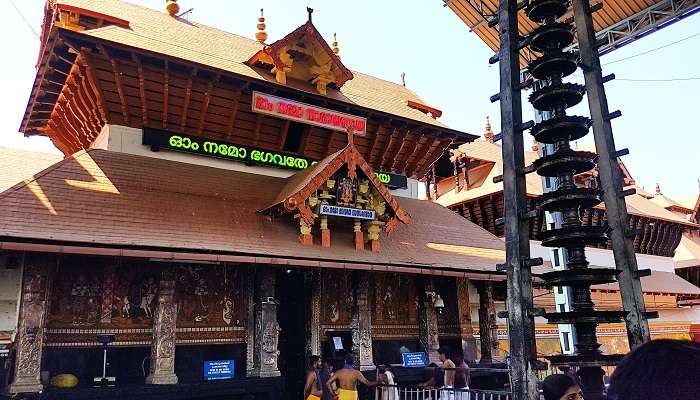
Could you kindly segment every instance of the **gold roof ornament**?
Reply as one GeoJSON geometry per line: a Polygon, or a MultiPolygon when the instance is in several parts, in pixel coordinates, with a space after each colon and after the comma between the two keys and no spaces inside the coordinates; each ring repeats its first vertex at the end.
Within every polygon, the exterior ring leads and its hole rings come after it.
{"type": "Polygon", "coordinates": [[[257,27],[257,31],[255,34],[255,39],[263,45],[268,37],[268,35],[265,30],[266,28],[265,19],[263,13],[263,8],[261,8],[260,11],[260,16],[258,19],[257,27]]]}
{"type": "Polygon", "coordinates": [[[492,129],[489,118],[489,116],[486,116],[486,121],[484,137],[487,141],[493,143],[493,139],[494,135],[492,129]]]}
{"type": "Polygon", "coordinates": [[[659,183],[656,183],[655,192],[657,195],[661,195],[662,194],[659,183]]]}
{"type": "Polygon", "coordinates": [[[180,9],[179,5],[177,4],[177,0],[167,0],[166,3],[166,10],[170,16],[171,16],[175,17],[178,13],[180,9]]]}
{"type": "Polygon", "coordinates": [[[333,37],[332,48],[333,53],[339,58],[340,57],[339,54],[340,49],[339,49],[337,40],[336,33],[333,33],[333,37]]]}

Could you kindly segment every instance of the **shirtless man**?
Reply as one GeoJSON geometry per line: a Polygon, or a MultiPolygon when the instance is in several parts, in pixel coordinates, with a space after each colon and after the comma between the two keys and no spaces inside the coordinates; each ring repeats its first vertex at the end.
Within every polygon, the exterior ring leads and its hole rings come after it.
{"type": "Polygon", "coordinates": [[[450,358],[450,352],[448,348],[444,347],[440,347],[438,350],[439,359],[442,363],[442,368],[444,371],[444,387],[449,388],[454,388],[455,372],[455,366],[454,362],[450,358]]]}
{"type": "Polygon", "coordinates": [[[345,362],[345,366],[341,369],[335,372],[327,382],[326,385],[329,390],[333,391],[333,384],[336,383],[338,390],[336,393],[338,397],[338,400],[358,400],[357,385],[358,381],[368,386],[373,386],[377,384],[376,382],[367,380],[359,371],[355,370],[352,364],[353,363],[353,359],[352,355],[348,355],[345,362]]]}
{"type": "Polygon", "coordinates": [[[306,377],[306,381],[304,389],[304,398],[307,400],[320,400],[322,396],[322,388],[321,383],[319,377],[319,371],[321,367],[321,358],[315,354],[310,357],[310,365],[311,367],[306,377]]]}

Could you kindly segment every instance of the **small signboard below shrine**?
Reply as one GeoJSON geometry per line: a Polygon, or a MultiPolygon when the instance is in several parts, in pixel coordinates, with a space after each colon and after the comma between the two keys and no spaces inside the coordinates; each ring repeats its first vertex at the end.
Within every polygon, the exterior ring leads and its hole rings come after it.
{"type": "Polygon", "coordinates": [[[334,216],[350,218],[357,219],[370,220],[374,220],[376,216],[376,212],[373,210],[368,210],[356,208],[348,207],[336,206],[325,204],[320,205],[319,213],[322,215],[334,216]]]}
{"type": "Polygon", "coordinates": [[[213,361],[204,361],[204,380],[224,380],[233,378],[235,373],[234,360],[217,360],[213,361]]]}
{"type": "Polygon", "coordinates": [[[414,353],[402,353],[403,365],[405,367],[423,367],[427,366],[428,359],[426,353],[422,352],[416,352],[414,353]]]}

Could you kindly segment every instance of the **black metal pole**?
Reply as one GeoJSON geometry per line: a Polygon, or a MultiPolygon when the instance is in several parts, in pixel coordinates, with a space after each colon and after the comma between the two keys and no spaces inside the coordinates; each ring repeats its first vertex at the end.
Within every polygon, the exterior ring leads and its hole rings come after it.
{"type": "Polygon", "coordinates": [[[619,271],[618,280],[624,309],[627,313],[626,324],[629,344],[632,349],[650,340],[650,334],[645,312],[645,307],[632,238],[629,234],[627,212],[622,187],[622,175],[617,163],[616,150],[610,121],[599,56],[595,46],[596,41],[589,0],[573,0],[572,3],[582,66],[587,94],[598,161],[599,176],[608,223],[611,231],[608,235],[612,241],[613,251],[616,267],[619,271]]]}
{"type": "Polygon", "coordinates": [[[524,149],[522,131],[522,103],[520,89],[520,76],[517,7],[517,0],[499,0],[500,76],[500,99],[503,165],[504,213],[506,248],[508,326],[510,345],[510,375],[513,400],[538,399],[536,379],[532,373],[530,361],[535,358],[534,345],[534,322],[531,311],[532,307],[531,267],[522,261],[530,259],[529,238],[529,222],[522,217],[528,212],[525,186],[524,165],[524,149]]]}

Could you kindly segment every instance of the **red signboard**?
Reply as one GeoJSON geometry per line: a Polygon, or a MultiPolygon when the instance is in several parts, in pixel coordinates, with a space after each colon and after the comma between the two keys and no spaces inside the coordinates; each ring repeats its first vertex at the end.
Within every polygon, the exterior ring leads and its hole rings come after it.
{"type": "Polygon", "coordinates": [[[349,126],[353,126],[355,134],[363,136],[366,132],[366,118],[351,115],[279,97],[253,91],[252,108],[253,111],[274,116],[280,118],[318,126],[333,130],[342,131],[346,131],[349,126]]]}

